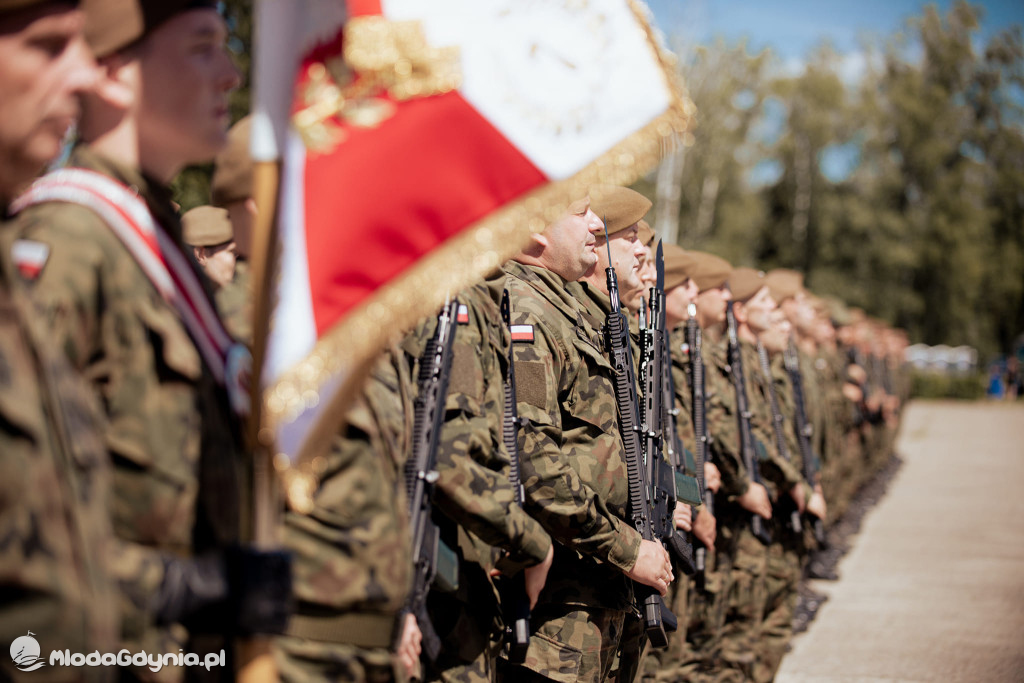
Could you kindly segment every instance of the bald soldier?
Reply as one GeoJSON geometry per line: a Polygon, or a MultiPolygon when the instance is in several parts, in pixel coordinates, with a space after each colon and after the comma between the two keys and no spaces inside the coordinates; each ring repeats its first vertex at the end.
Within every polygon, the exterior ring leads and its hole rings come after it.
{"type": "MultiPolygon", "coordinates": [[[[43,310],[50,334],[101,397],[107,419],[104,441],[114,472],[111,516],[120,547],[114,566],[121,588],[122,646],[132,652],[204,652],[230,648],[230,635],[282,629],[289,597],[288,564],[281,555],[239,549],[247,500],[242,486],[245,462],[237,411],[246,406],[238,369],[244,356],[225,332],[211,303],[209,284],[187,252],[168,184],[186,164],[209,161],[225,142],[228,94],[239,82],[225,46],[227,29],[213,2],[108,0],[98,3],[89,37],[100,63],[100,77],[83,102],[79,144],[72,150],[68,168],[42,178],[19,200],[21,236],[50,255],[41,271],[27,274],[26,284],[43,310]]],[[[145,666],[123,671],[123,675],[174,680],[183,677],[183,667],[165,667],[157,674],[145,666]]],[[[230,678],[230,666],[213,673],[230,678]]]]}
{"type": "MultiPolygon", "coordinates": [[[[92,86],[96,68],[82,36],[84,16],[75,2],[0,0],[0,273],[0,543],[0,641],[12,644],[35,640],[45,663],[50,650],[65,648],[83,653],[116,651],[119,626],[114,585],[107,564],[113,541],[108,514],[110,470],[101,438],[99,409],[87,385],[78,377],[38,323],[39,316],[22,294],[12,260],[13,226],[7,223],[8,203],[59,153],[63,135],[78,113],[77,95],[92,86]]],[[[0,662],[0,680],[110,681],[115,671],[106,667],[51,667],[38,672],[31,650],[13,654],[0,662]]],[[[32,270],[44,257],[38,251],[18,246],[15,250],[21,269],[32,270]]]]}
{"type": "Polygon", "coordinates": [[[615,665],[624,668],[620,680],[631,680],[642,644],[633,634],[637,632],[631,579],[666,593],[672,574],[668,554],[659,542],[643,540],[627,520],[628,490],[623,449],[617,421],[612,367],[607,358],[601,333],[586,322],[584,307],[567,290],[567,285],[592,273],[598,262],[596,248],[604,227],[586,197],[570,205],[564,215],[532,238],[526,248],[505,266],[510,297],[517,408],[520,420],[519,445],[527,512],[542,524],[555,541],[554,561],[531,618],[532,634],[524,665],[502,664],[498,678],[508,681],[555,680],[606,681],[615,665]]]}

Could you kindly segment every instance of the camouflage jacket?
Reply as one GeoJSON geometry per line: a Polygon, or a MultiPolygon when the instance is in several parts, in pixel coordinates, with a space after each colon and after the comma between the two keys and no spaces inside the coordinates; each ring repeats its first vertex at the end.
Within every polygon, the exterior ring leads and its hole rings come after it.
{"type": "MultiPolygon", "coordinates": [[[[6,644],[31,634],[45,663],[51,650],[69,649],[72,653],[115,652],[120,631],[115,589],[108,565],[114,542],[109,519],[110,468],[101,437],[102,421],[92,393],[61,356],[45,342],[45,333],[32,321],[38,317],[10,279],[8,229],[1,226],[3,249],[0,258],[0,454],[0,583],[5,588],[0,603],[0,640],[6,644]]],[[[0,666],[0,679],[29,681],[40,676],[53,681],[82,680],[113,680],[115,671],[106,667],[49,667],[41,673],[22,673],[7,659],[0,666]]],[[[21,667],[30,671],[31,662],[24,662],[21,667]]]]}
{"type": "MultiPolygon", "coordinates": [[[[677,413],[676,422],[677,432],[684,448],[684,472],[690,477],[696,477],[696,435],[692,418],[693,412],[692,377],[690,369],[690,348],[686,342],[685,327],[680,327],[670,333],[669,344],[672,365],[671,370],[675,392],[677,413]]],[[[690,501],[699,505],[701,501],[690,501]]]]}
{"type": "Polygon", "coordinates": [[[412,399],[408,363],[401,351],[393,348],[378,358],[363,388],[346,413],[346,424],[332,441],[324,458],[321,478],[309,514],[289,510],[284,517],[283,544],[293,552],[294,592],[298,603],[287,636],[278,639],[276,648],[286,670],[316,669],[363,638],[379,641],[361,643],[365,648],[388,648],[397,616],[405,603],[412,581],[412,566],[408,508],[401,472],[410,448],[409,439],[412,428],[412,399]]]}
{"type": "MultiPolygon", "coordinates": [[[[242,458],[239,427],[223,388],[216,383],[174,307],[162,297],[122,242],[95,213],[81,205],[53,202],[27,208],[16,218],[22,238],[44,243],[49,247],[49,259],[37,278],[27,283],[42,312],[49,336],[94,387],[106,413],[105,445],[113,464],[112,516],[114,533],[121,541],[114,569],[122,586],[122,635],[129,649],[168,652],[181,646],[182,628],[155,629],[149,603],[163,581],[162,553],[187,555],[238,541],[240,532],[242,458]]],[[[106,160],[82,145],[72,153],[69,165],[94,170],[134,188],[203,281],[207,281],[181,241],[181,227],[167,188],[134,170],[106,160]]],[[[173,679],[181,671],[168,666],[160,674],[173,679]]]]}
{"type": "Polygon", "coordinates": [[[511,262],[507,267],[511,303],[518,415],[525,421],[518,436],[528,510],[560,544],[540,601],[624,609],[632,602],[631,587],[623,572],[632,568],[638,556],[641,536],[627,521],[628,481],[617,419],[612,366],[606,358],[600,333],[585,323],[581,305],[567,290],[567,282],[549,270],[511,262]]]}
{"type": "Polygon", "coordinates": [[[706,424],[709,440],[709,451],[713,462],[720,471],[722,480],[719,496],[726,498],[743,495],[749,487],[749,478],[740,456],[735,390],[732,381],[727,353],[727,341],[724,335],[716,341],[705,335],[702,350],[704,357],[706,396],[706,424]]]}
{"type": "Polygon", "coordinates": [[[226,328],[233,338],[246,344],[251,344],[252,340],[253,310],[254,305],[251,278],[251,270],[248,262],[240,259],[236,263],[234,279],[229,283],[216,289],[215,300],[218,310],[226,328]]]}

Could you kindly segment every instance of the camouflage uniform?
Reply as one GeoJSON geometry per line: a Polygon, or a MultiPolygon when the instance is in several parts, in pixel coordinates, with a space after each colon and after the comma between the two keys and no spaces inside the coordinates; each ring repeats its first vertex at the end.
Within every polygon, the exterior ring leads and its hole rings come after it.
{"type": "Polygon", "coordinates": [[[394,350],[379,357],[362,391],[346,414],[346,427],[332,440],[311,513],[287,512],[284,521],[284,545],[294,553],[294,592],[298,603],[286,635],[275,640],[275,656],[282,680],[295,682],[337,680],[381,683],[404,680],[404,675],[390,650],[397,633],[397,618],[410,590],[412,569],[407,502],[400,474],[408,453],[412,411],[408,362],[400,351],[394,350]]]}
{"type": "Polygon", "coordinates": [[[48,664],[44,672],[22,673],[6,657],[0,667],[0,680],[111,681],[116,671],[106,667],[48,667],[49,651],[68,649],[73,653],[116,652],[118,633],[115,589],[108,567],[113,541],[109,519],[110,468],[100,435],[102,426],[94,397],[61,356],[44,343],[45,333],[33,322],[37,317],[10,277],[8,229],[0,225],[0,400],[0,452],[3,456],[0,496],[0,580],[4,596],[0,601],[0,642],[9,643],[31,632],[40,646],[40,657],[48,664]]]}
{"type": "MultiPolygon", "coordinates": [[[[22,237],[49,245],[49,261],[31,285],[31,293],[42,309],[49,335],[94,387],[108,416],[104,442],[113,465],[112,517],[114,534],[121,540],[113,569],[121,588],[122,646],[133,652],[204,652],[225,647],[223,636],[202,633],[203,629],[218,625],[196,620],[192,641],[186,645],[187,630],[180,624],[156,626],[152,596],[159,594],[164,578],[164,558],[191,555],[237,543],[240,536],[241,449],[238,426],[223,388],[215,382],[175,308],[163,298],[113,231],[93,211],[76,204],[50,202],[25,209],[17,218],[22,237]]],[[[135,189],[181,252],[188,255],[169,189],[130,168],[108,161],[81,145],[73,151],[69,165],[93,170],[135,189]]],[[[133,667],[132,673],[142,679],[178,680],[185,668],[165,667],[156,675],[146,667],[133,667]]]]}
{"type": "MultiPolygon", "coordinates": [[[[756,642],[757,654],[752,679],[758,681],[772,681],[792,636],[792,624],[798,597],[798,587],[808,550],[806,543],[809,533],[796,534],[790,523],[790,512],[796,508],[790,501],[788,490],[778,490],[778,500],[787,502],[776,506],[771,523],[773,541],[768,550],[766,573],[766,598],[759,635],[756,642]]],[[[781,426],[790,461],[786,463],[796,470],[792,475],[797,477],[802,461],[795,429],[792,385],[781,354],[777,354],[770,361],[771,378],[783,420],[781,426]]],[[[765,481],[772,479],[770,474],[765,481]]],[[[805,488],[805,494],[811,489],[805,488]]]]}
{"type": "Polygon", "coordinates": [[[567,283],[552,271],[511,262],[507,267],[513,325],[527,326],[513,340],[519,417],[525,420],[518,436],[528,510],[557,541],[555,559],[531,621],[533,631],[525,667],[507,667],[505,680],[525,680],[530,675],[524,668],[556,681],[604,681],[616,665],[622,680],[631,680],[640,656],[640,639],[633,605],[632,584],[625,575],[637,562],[641,536],[627,521],[628,482],[614,399],[613,368],[606,357],[600,334],[584,322],[582,305],[567,291],[567,283]],[[635,642],[623,642],[624,631],[635,642]]]}
{"type": "Polygon", "coordinates": [[[247,344],[251,344],[252,339],[253,297],[250,266],[247,261],[238,260],[232,282],[218,288],[215,293],[215,303],[226,328],[233,338],[247,344]]]}
{"type": "MultiPolygon", "coordinates": [[[[489,283],[481,283],[460,294],[445,421],[440,437],[436,466],[439,477],[435,485],[434,504],[446,517],[435,516],[448,545],[460,555],[459,588],[454,595],[432,590],[427,600],[432,622],[443,640],[440,659],[427,667],[427,680],[458,681],[491,681],[496,677],[496,657],[502,646],[503,628],[496,589],[487,572],[497,564],[506,576],[543,561],[551,547],[551,539],[542,526],[514,503],[514,492],[509,480],[509,456],[503,443],[504,388],[510,339],[498,303],[504,290],[504,275],[489,283]],[[492,558],[492,546],[503,553],[500,558],[492,558]]],[[[433,335],[435,326],[432,320],[415,334],[416,344],[406,348],[418,358],[426,339],[433,335]]]]}

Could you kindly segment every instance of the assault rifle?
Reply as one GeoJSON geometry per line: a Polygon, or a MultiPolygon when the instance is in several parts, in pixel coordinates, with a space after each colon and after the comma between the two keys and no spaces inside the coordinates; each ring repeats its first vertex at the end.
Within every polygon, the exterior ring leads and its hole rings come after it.
{"type": "MultiPolygon", "coordinates": [[[[762,343],[758,340],[757,351],[760,367],[768,385],[769,401],[772,414],[773,431],[780,456],[787,462],[791,462],[792,458],[787,445],[784,432],[784,418],[781,412],[776,391],[772,377],[770,364],[767,351],[762,343]]],[[[798,534],[802,533],[802,525],[799,511],[789,497],[780,493],[778,506],[790,508],[788,514],[790,527],[794,533],[798,534]]]]}
{"type": "MultiPolygon", "coordinates": [[[[736,397],[736,408],[738,421],[740,442],[740,455],[753,483],[761,484],[758,457],[755,448],[750,422],[751,414],[747,397],[740,345],[737,335],[737,325],[733,309],[733,301],[728,301],[726,311],[728,338],[728,362],[736,397]]],[[[771,544],[771,535],[762,518],[754,512],[751,518],[751,531],[755,537],[765,545],[771,544]]]]}
{"type": "MultiPolygon", "coordinates": [[[[614,381],[621,437],[623,441],[629,486],[629,505],[633,524],[644,540],[660,540],[655,532],[651,514],[652,502],[650,495],[651,491],[644,463],[637,425],[639,416],[635,374],[632,357],[627,320],[621,310],[616,275],[613,267],[609,245],[609,266],[606,271],[608,293],[611,301],[611,310],[607,317],[604,330],[614,370],[614,381]]],[[[665,605],[658,592],[649,586],[637,584],[635,592],[642,605],[641,610],[647,635],[653,647],[662,648],[668,645],[667,633],[677,629],[677,618],[665,605]]]]}
{"type": "Polygon", "coordinates": [[[664,305],[664,266],[662,246],[659,241],[656,254],[657,274],[656,286],[650,289],[650,324],[646,326],[641,321],[640,349],[641,357],[640,368],[644,389],[641,407],[641,429],[644,436],[644,461],[647,465],[648,479],[652,486],[653,512],[652,524],[657,535],[677,559],[680,568],[687,576],[694,573],[692,542],[674,526],[674,512],[677,501],[676,473],[681,470],[682,447],[676,430],[674,414],[675,397],[671,375],[664,305]],[[668,461],[662,458],[663,449],[668,461]]]}
{"type": "MultiPolygon", "coordinates": [[[[501,605],[505,627],[505,642],[508,648],[507,657],[513,663],[525,662],[530,636],[530,605],[525,586],[525,577],[522,571],[513,576],[501,578],[499,585],[501,605]]],[[[503,440],[509,456],[510,468],[509,478],[513,488],[515,505],[523,506],[525,497],[521,480],[518,447],[518,430],[520,422],[517,414],[513,351],[510,344],[504,388],[503,440]]],[[[501,304],[501,314],[506,328],[510,328],[511,322],[509,293],[505,289],[501,304]]]]}
{"type": "MultiPolygon", "coordinates": [[[[696,305],[691,302],[688,306],[688,318],[686,324],[686,341],[689,353],[692,403],[692,418],[695,434],[695,455],[696,475],[699,491],[708,512],[714,515],[714,494],[705,487],[704,463],[709,461],[708,441],[705,417],[705,384],[702,351],[702,334],[696,320],[696,305]]],[[[694,550],[696,578],[699,585],[703,583],[705,577],[707,548],[702,544],[694,550]]]]}
{"type": "Polygon", "coordinates": [[[404,476],[409,504],[414,570],[412,588],[399,620],[396,641],[400,639],[405,615],[411,613],[416,617],[422,634],[423,650],[432,661],[439,655],[442,643],[427,614],[426,599],[435,578],[444,578],[447,590],[457,589],[457,562],[452,551],[441,542],[439,531],[431,517],[431,495],[438,476],[435,467],[441,429],[443,425],[453,351],[453,344],[458,300],[450,300],[441,310],[434,335],[427,343],[419,362],[417,382],[419,391],[415,400],[411,455],[405,465],[404,476]],[[447,570],[438,577],[439,562],[447,570]]]}
{"type": "MultiPolygon", "coordinates": [[[[818,477],[817,464],[820,460],[813,450],[810,439],[813,433],[813,426],[808,422],[803,389],[802,373],[800,369],[798,353],[794,345],[790,342],[784,353],[784,364],[790,376],[793,387],[795,410],[795,425],[801,454],[803,474],[806,481],[813,486],[816,482],[818,477]]],[[[816,541],[822,547],[826,544],[826,538],[822,520],[816,516],[810,515],[813,533],[816,541]]]]}

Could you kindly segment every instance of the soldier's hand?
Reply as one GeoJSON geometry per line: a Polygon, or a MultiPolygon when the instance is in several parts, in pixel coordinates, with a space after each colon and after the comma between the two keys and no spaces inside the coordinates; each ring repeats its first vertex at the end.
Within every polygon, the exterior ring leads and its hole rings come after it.
{"type": "Polygon", "coordinates": [[[406,614],[402,634],[396,653],[409,678],[422,678],[419,672],[422,635],[415,617],[411,614],[406,614]]]}
{"type": "Polygon", "coordinates": [[[805,499],[804,486],[802,482],[799,482],[789,491],[789,495],[796,505],[798,512],[803,513],[805,508],[805,499]]]}
{"type": "Polygon", "coordinates": [[[637,562],[627,575],[630,579],[654,588],[663,596],[667,595],[669,586],[674,577],[668,552],[661,543],[642,539],[637,562]]]}
{"type": "Polygon", "coordinates": [[[691,506],[686,503],[677,501],[673,514],[673,519],[675,527],[687,532],[691,532],[693,528],[693,511],[691,506]]]}
{"type": "Polygon", "coordinates": [[[721,474],[717,466],[709,462],[705,462],[704,466],[705,482],[705,487],[714,493],[717,493],[721,485],[721,474]]]}
{"type": "Polygon", "coordinates": [[[713,547],[717,536],[717,523],[715,517],[708,511],[707,507],[702,506],[698,510],[693,526],[693,535],[707,547],[713,547]]]}
{"type": "Polygon", "coordinates": [[[815,491],[812,496],[807,505],[807,512],[824,521],[826,519],[827,511],[827,505],[824,497],[820,492],[815,491]]]}
{"type": "Polygon", "coordinates": [[[747,491],[735,501],[740,504],[743,508],[750,512],[758,515],[765,519],[771,519],[772,515],[771,501],[764,486],[758,483],[751,482],[747,491]]]}
{"type": "Polygon", "coordinates": [[[540,593],[545,585],[547,576],[553,562],[553,543],[546,556],[544,561],[531,567],[527,567],[524,571],[524,579],[525,589],[530,602],[530,606],[531,610],[535,607],[540,593]]]}

